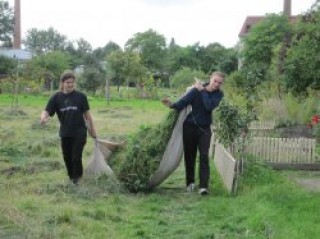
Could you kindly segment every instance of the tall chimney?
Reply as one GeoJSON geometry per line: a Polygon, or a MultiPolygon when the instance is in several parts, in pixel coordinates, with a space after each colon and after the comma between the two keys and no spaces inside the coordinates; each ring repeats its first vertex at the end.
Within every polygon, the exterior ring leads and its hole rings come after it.
{"type": "Polygon", "coordinates": [[[15,0],[14,5],[14,29],[13,44],[13,48],[16,49],[21,49],[21,7],[20,0],[15,0]]]}
{"type": "Polygon", "coordinates": [[[283,14],[287,15],[289,18],[291,15],[291,0],[284,0],[284,3],[283,14]]]}

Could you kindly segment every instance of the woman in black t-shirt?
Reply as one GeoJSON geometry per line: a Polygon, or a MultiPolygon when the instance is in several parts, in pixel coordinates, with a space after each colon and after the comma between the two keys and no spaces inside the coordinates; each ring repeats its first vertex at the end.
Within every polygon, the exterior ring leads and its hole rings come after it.
{"type": "Polygon", "coordinates": [[[55,93],[49,100],[45,109],[41,114],[40,119],[40,123],[43,124],[47,123],[49,116],[53,116],[57,114],[60,124],[59,134],[61,138],[61,146],[64,160],[70,180],[75,184],[77,184],[83,175],[82,154],[86,142],[87,134],[87,129],[92,138],[96,138],[96,133],[91,114],[90,113],[90,109],[87,98],[85,94],[74,89],[75,75],[71,72],[65,72],[60,79],[60,91],[55,93]]]}

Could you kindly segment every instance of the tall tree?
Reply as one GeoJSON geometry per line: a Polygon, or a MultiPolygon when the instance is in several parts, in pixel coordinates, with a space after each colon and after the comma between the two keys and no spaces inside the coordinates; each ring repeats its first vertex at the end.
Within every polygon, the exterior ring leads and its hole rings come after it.
{"type": "Polygon", "coordinates": [[[297,95],[301,95],[307,94],[307,90],[310,86],[315,89],[320,89],[320,48],[319,44],[320,38],[320,6],[314,4],[314,8],[310,9],[310,11],[304,14],[297,23],[293,37],[292,46],[288,51],[288,55],[285,61],[284,71],[285,77],[284,76],[285,88],[297,95]]]}
{"type": "Polygon", "coordinates": [[[48,53],[33,57],[33,59],[26,63],[25,69],[24,73],[25,73],[26,78],[36,79],[36,80],[40,81],[44,80],[45,89],[49,90],[53,86],[58,86],[60,74],[61,75],[65,69],[70,69],[70,57],[66,53],[58,51],[48,53]]]}
{"type": "Polygon", "coordinates": [[[16,67],[16,63],[14,59],[10,58],[9,58],[5,56],[0,55],[0,75],[4,75],[8,74],[13,73],[13,72],[16,67]]]}
{"type": "Polygon", "coordinates": [[[80,55],[84,56],[92,53],[92,47],[90,43],[83,38],[79,38],[81,39],[76,40],[77,46],[77,50],[79,54],[80,55]]]}
{"type": "Polygon", "coordinates": [[[71,42],[70,40],[66,45],[65,50],[65,51],[69,53],[71,57],[71,62],[72,68],[75,68],[80,65],[85,65],[89,62],[93,62],[92,57],[92,47],[90,43],[84,39],[82,38],[79,39],[71,42]]]}
{"type": "Polygon", "coordinates": [[[200,47],[198,43],[195,44],[191,46],[183,47],[174,44],[170,44],[167,50],[167,56],[166,60],[167,68],[169,69],[169,73],[172,75],[173,74],[184,67],[187,67],[191,69],[200,69],[201,67],[201,62],[199,56],[200,51],[200,47]]]}
{"type": "Polygon", "coordinates": [[[31,28],[33,29],[27,31],[27,35],[25,39],[24,38],[23,43],[27,49],[37,54],[41,54],[59,50],[61,51],[65,49],[67,45],[67,40],[66,36],[63,35],[56,31],[51,27],[47,30],[39,30],[35,28],[31,28]]]}
{"type": "Polygon", "coordinates": [[[159,34],[155,31],[151,29],[147,31],[142,33],[136,33],[133,38],[131,38],[126,42],[125,46],[125,50],[139,53],[141,57],[142,64],[146,67],[152,72],[161,71],[163,67],[164,62],[164,58],[166,51],[166,41],[164,36],[159,34]]]}
{"type": "Polygon", "coordinates": [[[237,55],[236,51],[232,48],[227,49],[225,47],[218,43],[211,43],[205,47],[201,47],[199,50],[200,51],[199,56],[201,63],[201,70],[209,74],[212,72],[217,70],[222,71],[228,74],[236,70],[237,70],[237,55]]]}
{"type": "Polygon", "coordinates": [[[164,67],[166,72],[170,75],[174,74],[180,67],[175,64],[176,62],[176,56],[178,52],[181,47],[175,43],[175,39],[173,38],[172,38],[166,50],[166,59],[164,63],[164,67]]]}
{"type": "Polygon", "coordinates": [[[258,23],[251,29],[249,34],[244,38],[243,42],[244,48],[241,52],[244,61],[244,65],[249,65],[258,63],[261,64],[266,64],[267,68],[268,68],[271,62],[273,55],[273,50],[275,46],[279,45],[283,41],[284,37],[290,30],[290,26],[288,17],[280,14],[269,14],[265,19],[258,23]]]}
{"type": "Polygon", "coordinates": [[[109,72],[112,72],[113,76],[111,77],[117,79],[117,83],[118,87],[125,82],[127,85],[131,82],[137,83],[141,83],[142,80],[145,75],[146,77],[146,68],[141,64],[141,60],[139,54],[135,52],[124,52],[120,50],[111,53],[107,58],[108,65],[110,69],[109,72]]]}
{"type": "Polygon", "coordinates": [[[13,37],[14,21],[14,16],[12,8],[9,7],[8,1],[0,1],[0,46],[7,47],[12,47],[13,42],[12,41],[13,37]]]}
{"type": "Polygon", "coordinates": [[[96,93],[94,92],[103,84],[104,78],[104,74],[101,73],[97,68],[89,67],[85,67],[83,74],[80,75],[78,80],[77,81],[80,88],[92,93],[96,93]]]}
{"type": "Polygon", "coordinates": [[[120,50],[120,46],[117,44],[111,41],[104,46],[105,47],[100,47],[96,49],[94,49],[93,54],[97,59],[104,61],[107,56],[114,51],[120,50]]]}

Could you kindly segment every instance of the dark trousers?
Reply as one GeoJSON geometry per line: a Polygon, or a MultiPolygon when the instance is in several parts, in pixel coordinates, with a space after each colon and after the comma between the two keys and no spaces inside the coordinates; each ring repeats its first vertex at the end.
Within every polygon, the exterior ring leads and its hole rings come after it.
{"type": "Polygon", "coordinates": [[[75,137],[62,137],[61,140],[61,146],[64,160],[68,175],[70,179],[72,179],[76,180],[82,177],[83,173],[82,157],[82,153],[85,145],[86,143],[86,136],[79,136],[75,137]]]}
{"type": "Polygon", "coordinates": [[[208,184],[210,176],[209,153],[210,144],[211,136],[211,131],[210,127],[202,128],[198,126],[192,124],[184,123],[183,128],[183,135],[184,155],[186,175],[186,184],[188,185],[195,182],[195,167],[197,152],[198,149],[200,155],[199,170],[199,181],[200,179],[199,186],[201,188],[208,188],[208,184]]]}

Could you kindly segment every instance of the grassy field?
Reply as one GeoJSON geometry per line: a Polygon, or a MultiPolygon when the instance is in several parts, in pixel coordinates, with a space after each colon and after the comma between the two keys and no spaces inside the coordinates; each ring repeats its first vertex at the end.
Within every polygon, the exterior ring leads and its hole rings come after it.
{"type": "MultiPolygon", "coordinates": [[[[230,196],[225,190],[211,162],[212,176],[210,182],[210,195],[203,197],[193,193],[185,193],[183,163],[166,181],[150,193],[129,194],[110,178],[104,177],[94,180],[83,180],[79,186],[72,185],[68,182],[60,151],[58,132],[58,122],[55,117],[45,126],[39,126],[39,116],[47,100],[46,96],[20,96],[17,109],[12,107],[12,96],[0,95],[0,238],[46,238],[50,239],[71,238],[96,239],[105,238],[119,239],[136,238],[200,239],[211,238],[219,239],[248,238],[256,239],[263,238],[316,238],[320,235],[318,206],[320,199],[320,193],[303,189],[288,178],[289,172],[275,172],[260,164],[250,163],[241,178],[237,195],[230,196]]],[[[101,98],[90,98],[91,109],[99,136],[104,138],[111,137],[124,137],[129,133],[136,131],[141,124],[157,124],[163,120],[168,111],[159,101],[135,100],[111,101],[109,105],[101,98]]],[[[88,161],[93,148],[93,141],[89,139],[84,154],[84,166],[88,161]]]]}

